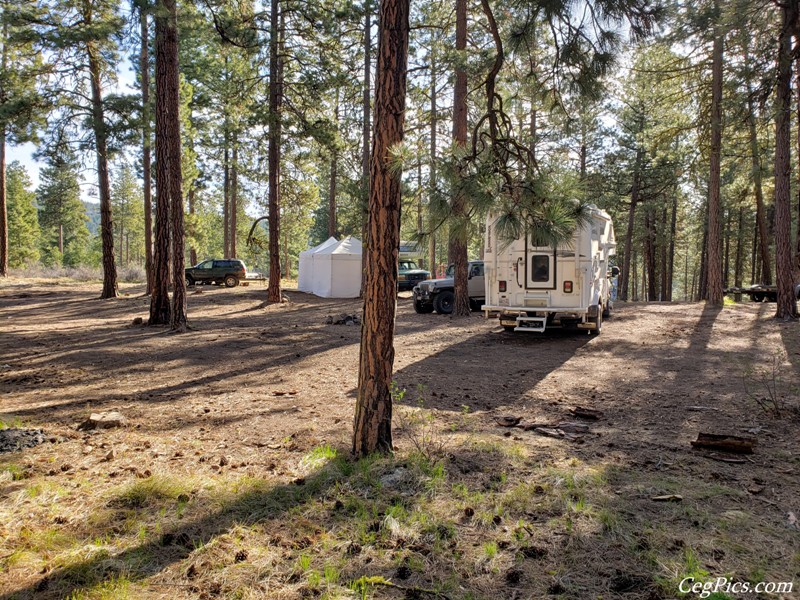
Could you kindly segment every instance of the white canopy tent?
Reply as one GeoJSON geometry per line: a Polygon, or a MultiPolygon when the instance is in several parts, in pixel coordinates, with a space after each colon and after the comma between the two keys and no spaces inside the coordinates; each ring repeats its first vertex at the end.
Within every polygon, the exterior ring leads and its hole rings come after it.
{"type": "Polygon", "coordinates": [[[313,266],[313,279],[311,292],[320,297],[333,298],[356,298],[360,294],[362,271],[361,261],[362,257],[362,243],[351,235],[335,244],[319,249],[312,254],[313,266]]]}
{"type": "Polygon", "coordinates": [[[305,292],[312,292],[314,279],[313,272],[313,254],[318,251],[331,246],[338,244],[338,240],[334,237],[329,237],[326,241],[318,245],[300,253],[299,257],[298,276],[298,290],[305,292]]]}

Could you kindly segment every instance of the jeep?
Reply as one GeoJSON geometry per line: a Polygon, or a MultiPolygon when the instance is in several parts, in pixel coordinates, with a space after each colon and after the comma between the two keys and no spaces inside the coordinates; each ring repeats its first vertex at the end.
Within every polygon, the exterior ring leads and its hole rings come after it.
{"type": "Polygon", "coordinates": [[[414,285],[429,278],[431,274],[430,272],[419,268],[415,261],[404,259],[399,260],[398,277],[398,291],[409,291],[413,289],[414,285]]]}
{"type": "MultiPolygon", "coordinates": [[[[426,314],[435,311],[440,314],[452,314],[455,299],[454,290],[454,272],[455,266],[451,264],[447,269],[445,278],[422,281],[413,288],[413,302],[415,311],[420,314],[426,314]]],[[[468,286],[470,303],[472,310],[479,310],[485,298],[484,277],[484,261],[470,261],[468,265],[468,286]]]]}
{"type": "Polygon", "coordinates": [[[202,262],[192,267],[185,269],[186,286],[192,286],[198,283],[212,283],[219,284],[224,283],[226,287],[234,287],[240,284],[239,282],[247,277],[247,272],[243,261],[236,259],[210,259],[202,262]]]}

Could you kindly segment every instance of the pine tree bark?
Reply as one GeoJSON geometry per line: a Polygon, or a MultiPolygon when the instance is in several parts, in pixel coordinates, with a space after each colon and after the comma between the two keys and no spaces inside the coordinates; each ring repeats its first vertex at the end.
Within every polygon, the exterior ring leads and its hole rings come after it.
{"type": "Polygon", "coordinates": [[[280,190],[281,114],[283,97],[282,82],[282,70],[279,37],[280,8],[279,0],[271,0],[269,57],[270,65],[269,100],[269,129],[268,170],[269,186],[268,195],[269,255],[270,265],[267,296],[268,302],[281,302],[280,229],[280,190]]]}
{"type": "MultiPolygon", "coordinates": [[[[467,226],[466,200],[464,191],[457,186],[454,191],[451,206],[452,219],[450,229],[450,245],[451,257],[454,264],[454,289],[455,299],[452,315],[460,317],[470,317],[470,309],[468,283],[467,226]]],[[[466,68],[460,63],[456,68],[453,107],[453,136],[454,144],[460,151],[467,147],[467,99],[468,85],[466,68]]],[[[465,53],[467,44],[467,0],[456,0],[456,53],[465,53]]]]}
{"type": "MultiPolygon", "coordinates": [[[[338,167],[338,149],[334,148],[332,154],[330,166],[329,194],[328,197],[328,233],[329,237],[335,237],[337,228],[337,208],[336,203],[338,167]]],[[[334,112],[334,121],[338,132],[339,122],[339,91],[337,87],[336,94],[336,100],[334,112]]]]}
{"type": "Polygon", "coordinates": [[[657,282],[656,273],[656,231],[654,210],[647,202],[645,205],[645,228],[646,232],[645,249],[645,256],[643,273],[646,277],[647,287],[643,286],[643,290],[647,289],[647,301],[657,301],[656,282],[657,282]]]}
{"type": "Polygon", "coordinates": [[[226,120],[224,139],[223,164],[223,258],[227,259],[230,258],[230,216],[231,212],[230,207],[230,163],[229,136],[227,128],[227,122],[226,120]]]}
{"type": "Polygon", "coordinates": [[[623,265],[619,292],[619,296],[622,301],[627,301],[629,297],[629,290],[632,272],[632,264],[633,241],[635,222],[635,212],[640,196],[642,162],[644,158],[644,153],[643,149],[639,148],[636,154],[631,192],[631,197],[628,212],[628,219],[623,257],[623,265]]]}
{"type": "MultiPolygon", "coordinates": [[[[798,169],[796,174],[797,194],[797,211],[796,234],[794,262],[794,274],[793,279],[800,282],[800,169],[798,169]]],[[[795,58],[795,87],[797,127],[796,134],[796,146],[797,156],[800,157],[800,57],[795,58]]],[[[794,55],[797,57],[800,50],[800,40],[796,31],[795,40],[794,55]]]]}
{"type": "MultiPolygon", "coordinates": [[[[6,183],[6,155],[7,133],[5,122],[0,125],[0,277],[8,277],[9,261],[7,196],[6,183]]],[[[8,32],[8,23],[4,18],[3,23],[2,54],[0,57],[0,67],[3,73],[6,73],[8,58],[7,46],[8,32]]]]}
{"type": "MultiPolygon", "coordinates": [[[[744,209],[740,205],[738,213],[738,223],[735,253],[734,268],[734,287],[741,288],[743,284],[742,278],[743,272],[744,248],[743,240],[745,231],[744,228],[744,209]]],[[[738,302],[741,301],[741,294],[736,294],[734,299],[738,302]]]]}
{"type": "Polygon", "coordinates": [[[720,173],[722,126],[722,116],[723,56],[724,35],[722,31],[719,0],[715,0],[715,31],[712,54],[711,134],[709,188],[708,199],[708,232],[707,247],[708,253],[706,265],[707,271],[707,300],[711,305],[722,306],[723,302],[721,241],[721,221],[720,173]]]}
{"type": "MultiPolygon", "coordinates": [[[[762,182],[761,151],[758,145],[758,133],[756,129],[756,119],[755,94],[748,75],[747,82],[747,129],[750,142],[750,156],[753,181],[753,189],[756,199],[756,224],[761,281],[752,283],[762,283],[766,285],[772,285],[772,263],[769,253],[769,237],[767,233],[767,222],[766,211],[764,207],[764,187],[762,182]]],[[[743,38],[744,46],[744,59],[749,73],[752,69],[750,54],[748,49],[749,37],[745,34],[743,38]]]]}
{"type": "Polygon", "coordinates": [[[369,245],[368,228],[370,185],[370,159],[371,129],[371,87],[372,39],[371,35],[372,23],[372,11],[371,0],[364,0],[365,21],[364,32],[364,74],[362,104],[362,172],[361,176],[362,184],[362,209],[361,218],[362,240],[362,266],[361,294],[363,298],[366,288],[367,249],[369,245]]]}
{"type": "Polygon", "coordinates": [[[101,82],[101,68],[99,51],[94,42],[87,42],[87,50],[91,88],[92,118],[92,125],[95,142],[95,150],[97,165],[98,187],[100,203],[103,279],[103,286],[100,299],[116,298],[118,294],[116,268],[114,252],[114,235],[111,208],[109,171],[108,173],[107,133],[104,116],[101,82]]]}
{"type": "MultiPolygon", "coordinates": [[[[7,135],[5,126],[1,124],[0,129],[0,277],[8,277],[8,257],[9,249],[8,240],[8,225],[7,208],[6,185],[6,141],[7,135]]],[[[5,62],[5,45],[4,50],[3,62],[5,62]]]]}
{"type": "Polygon", "coordinates": [[[436,278],[436,225],[433,214],[433,205],[437,189],[437,144],[438,110],[437,82],[438,76],[435,43],[432,38],[430,53],[431,83],[430,106],[430,149],[429,182],[428,222],[429,236],[428,241],[429,269],[432,277],[436,278]]]}
{"type": "Polygon", "coordinates": [[[668,270],[666,294],[666,299],[671,302],[674,296],[672,291],[674,278],[675,245],[677,221],[678,200],[677,185],[673,196],[671,214],[669,251],[668,254],[668,270]]]}
{"type": "Polygon", "coordinates": [[[392,165],[391,152],[403,140],[405,112],[410,0],[383,0],[380,5],[378,55],[375,102],[375,128],[371,161],[369,236],[371,242],[367,250],[367,265],[360,353],[358,391],[354,423],[353,452],[358,458],[374,452],[390,453],[393,449],[391,428],[392,410],[391,384],[394,355],[393,341],[396,303],[397,265],[400,236],[401,174],[392,165]]]}
{"type": "Polygon", "coordinates": [[[231,214],[230,217],[230,258],[237,258],[237,233],[238,203],[238,135],[234,132],[233,142],[231,172],[230,203],[231,214]]]}
{"type": "Polygon", "coordinates": [[[151,295],[153,287],[153,259],[152,216],[151,135],[150,94],[149,35],[147,12],[144,1],[140,5],[140,31],[141,35],[140,64],[142,103],[142,162],[144,217],[145,259],[145,268],[147,283],[145,295],[151,295]]]}
{"type": "Polygon", "coordinates": [[[777,58],[778,76],[776,89],[775,178],[775,197],[774,234],[776,253],[777,306],[775,317],[786,320],[796,318],[797,310],[793,281],[792,254],[790,235],[791,214],[790,205],[790,180],[791,176],[790,149],[791,78],[792,74],[791,37],[798,18],[798,0],[792,0],[781,5],[782,20],[777,58]]]}

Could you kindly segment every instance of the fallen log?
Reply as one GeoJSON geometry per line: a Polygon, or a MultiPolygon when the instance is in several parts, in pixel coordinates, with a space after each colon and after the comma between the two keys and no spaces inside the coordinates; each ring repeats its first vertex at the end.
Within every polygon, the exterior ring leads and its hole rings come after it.
{"type": "Polygon", "coordinates": [[[704,433],[700,432],[698,436],[697,440],[690,442],[695,447],[706,448],[738,454],[752,454],[755,446],[757,442],[756,438],[739,436],[704,433]]]}
{"type": "Polygon", "coordinates": [[[576,417],[581,418],[592,420],[598,420],[603,417],[603,412],[595,409],[579,406],[577,406],[569,411],[576,417]]]}

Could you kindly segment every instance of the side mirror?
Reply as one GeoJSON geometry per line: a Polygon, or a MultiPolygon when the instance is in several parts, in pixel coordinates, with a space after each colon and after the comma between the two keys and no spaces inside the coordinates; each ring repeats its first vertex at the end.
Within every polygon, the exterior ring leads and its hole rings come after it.
{"type": "Polygon", "coordinates": [[[619,267],[617,266],[612,266],[611,271],[611,275],[612,277],[616,277],[620,275],[621,272],[619,267]]]}

